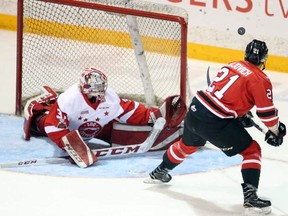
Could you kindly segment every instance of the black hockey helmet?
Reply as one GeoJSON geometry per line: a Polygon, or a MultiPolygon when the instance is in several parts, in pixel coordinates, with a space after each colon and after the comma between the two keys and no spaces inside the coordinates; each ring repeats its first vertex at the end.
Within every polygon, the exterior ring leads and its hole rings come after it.
{"type": "Polygon", "coordinates": [[[268,49],[265,42],[254,39],[254,40],[249,43],[246,47],[245,54],[245,61],[247,61],[257,66],[261,65],[259,64],[264,64],[267,58],[268,53],[268,49]]]}

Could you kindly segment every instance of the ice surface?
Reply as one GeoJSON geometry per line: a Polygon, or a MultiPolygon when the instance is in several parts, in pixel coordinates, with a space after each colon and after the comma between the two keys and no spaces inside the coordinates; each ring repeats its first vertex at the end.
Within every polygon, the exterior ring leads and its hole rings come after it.
{"type": "MultiPolygon", "coordinates": [[[[171,182],[165,185],[147,185],[142,182],[151,170],[160,163],[163,152],[155,152],[129,157],[112,160],[100,160],[92,167],[85,169],[81,169],[72,164],[35,166],[0,170],[0,216],[7,216],[72,216],[76,215],[89,216],[93,215],[110,216],[145,216],[150,215],[177,216],[242,216],[242,209],[241,205],[243,200],[241,188],[240,157],[227,158],[218,150],[206,149],[192,155],[172,172],[173,178],[171,182]]],[[[249,133],[262,145],[262,172],[259,190],[259,195],[271,199],[272,203],[272,216],[288,216],[288,208],[286,195],[288,194],[288,145],[287,140],[278,148],[267,145],[264,141],[264,135],[255,128],[250,128],[249,133]]],[[[0,163],[59,156],[64,154],[47,139],[32,138],[28,143],[22,139],[22,130],[23,118],[9,115],[0,115],[0,163]]],[[[15,76],[15,32],[0,31],[1,56],[0,60],[2,64],[1,77],[10,76],[15,76]]],[[[270,77],[274,86],[274,94],[275,104],[279,110],[280,119],[287,125],[288,114],[287,110],[288,74],[272,72],[266,72],[270,77]]],[[[191,82],[193,91],[206,87],[206,69],[210,64],[211,76],[222,65],[208,62],[189,60],[189,78],[191,82]]],[[[5,96],[8,91],[14,93],[14,83],[9,79],[1,82],[1,109],[10,110],[14,101],[9,101],[9,97],[5,96]]],[[[256,119],[257,124],[263,125],[256,119]]]]}

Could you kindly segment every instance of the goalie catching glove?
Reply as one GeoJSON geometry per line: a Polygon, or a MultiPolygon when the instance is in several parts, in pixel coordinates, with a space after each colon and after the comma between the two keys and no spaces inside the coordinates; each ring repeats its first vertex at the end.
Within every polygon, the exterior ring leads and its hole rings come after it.
{"type": "Polygon", "coordinates": [[[165,127],[177,127],[184,119],[186,115],[187,109],[187,107],[184,101],[181,96],[177,95],[173,96],[171,96],[165,99],[164,103],[159,107],[161,108],[151,111],[150,116],[150,122],[156,123],[154,122],[160,117],[164,117],[166,121],[166,123],[165,127]]]}
{"type": "Polygon", "coordinates": [[[283,142],[283,138],[286,134],[286,127],[283,123],[279,122],[279,124],[278,131],[279,131],[278,135],[276,135],[270,130],[266,133],[265,137],[265,141],[269,144],[273,146],[280,146],[283,142]]]}
{"type": "Polygon", "coordinates": [[[62,140],[63,148],[69,155],[74,162],[81,168],[85,168],[91,165],[97,161],[98,160],[97,158],[86,144],[82,139],[78,131],[79,130],[73,130],[66,135],[62,137],[62,140]]]}

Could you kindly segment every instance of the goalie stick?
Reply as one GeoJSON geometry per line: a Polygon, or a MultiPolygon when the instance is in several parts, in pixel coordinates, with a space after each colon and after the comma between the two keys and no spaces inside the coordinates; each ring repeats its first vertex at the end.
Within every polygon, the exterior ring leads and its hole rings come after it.
{"type": "MultiPolygon", "coordinates": [[[[259,125],[258,124],[254,122],[252,118],[250,118],[251,122],[252,125],[257,129],[264,134],[266,134],[265,130],[259,125]]],[[[210,86],[211,82],[209,71],[210,71],[210,66],[208,66],[206,75],[207,85],[210,86]]]]}
{"type": "MultiPolygon", "coordinates": [[[[125,146],[119,146],[115,147],[107,148],[96,149],[92,150],[96,157],[103,158],[107,158],[132,154],[138,154],[147,152],[152,146],[155,142],[164,127],[166,120],[161,117],[156,120],[156,121],[149,135],[146,140],[142,143],[138,144],[134,144],[125,146]]],[[[0,164],[0,168],[12,168],[25,166],[38,165],[53,164],[57,164],[70,163],[68,159],[70,157],[68,156],[64,156],[62,157],[55,157],[39,159],[35,159],[23,161],[4,163],[0,164]]]]}

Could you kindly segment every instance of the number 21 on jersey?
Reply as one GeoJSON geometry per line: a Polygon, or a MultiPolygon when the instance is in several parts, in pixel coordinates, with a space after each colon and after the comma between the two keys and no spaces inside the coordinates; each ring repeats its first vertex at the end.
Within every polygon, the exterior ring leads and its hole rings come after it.
{"type": "MultiPolygon", "coordinates": [[[[217,86],[218,88],[220,87],[221,89],[216,90],[214,93],[215,96],[219,99],[223,98],[223,95],[224,97],[226,91],[233,85],[240,76],[236,74],[236,75],[229,76],[229,69],[227,68],[222,68],[220,73],[218,73],[222,75],[215,77],[212,83],[215,83],[216,81],[216,84],[221,82],[222,80],[223,82],[222,84],[217,86]],[[225,77],[227,81],[224,81],[225,77]]],[[[208,88],[209,93],[210,92],[213,92],[216,86],[211,84],[208,88]]]]}

